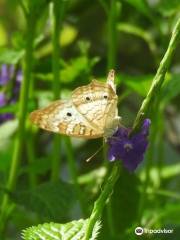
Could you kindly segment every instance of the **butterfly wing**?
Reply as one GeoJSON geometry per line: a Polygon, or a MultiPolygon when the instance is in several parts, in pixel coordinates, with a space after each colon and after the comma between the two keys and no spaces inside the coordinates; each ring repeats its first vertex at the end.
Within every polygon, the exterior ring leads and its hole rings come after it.
{"type": "Polygon", "coordinates": [[[112,119],[112,121],[117,115],[117,96],[110,84],[104,83],[94,80],[91,83],[85,86],[79,87],[73,91],[72,96],[72,100],[73,104],[77,110],[88,122],[91,126],[98,130],[99,129],[104,132],[105,127],[106,129],[106,125],[109,125],[112,119]]]}
{"type": "Polygon", "coordinates": [[[53,103],[49,106],[43,109],[35,111],[31,113],[31,120],[41,128],[49,131],[56,132],[67,135],[71,136],[87,138],[96,138],[109,136],[113,133],[116,128],[118,123],[117,106],[117,101],[116,88],[114,84],[114,70],[111,70],[108,75],[107,81],[108,82],[104,83],[94,80],[88,85],[76,88],[72,93],[72,99],[69,101],[62,101],[60,100],[53,103]]]}
{"type": "Polygon", "coordinates": [[[92,127],[86,120],[76,109],[71,101],[65,101],[59,100],[54,102],[48,106],[42,109],[38,110],[35,111],[30,114],[30,118],[33,123],[39,126],[39,127],[48,131],[64,134],[70,136],[87,138],[88,139],[94,138],[98,138],[103,136],[103,132],[92,127]]]}

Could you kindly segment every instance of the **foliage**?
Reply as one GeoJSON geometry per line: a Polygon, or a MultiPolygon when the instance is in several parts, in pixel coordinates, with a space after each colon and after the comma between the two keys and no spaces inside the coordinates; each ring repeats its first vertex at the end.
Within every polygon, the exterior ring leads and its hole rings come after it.
{"type": "MultiPolygon", "coordinates": [[[[36,239],[101,239],[105,240],[136,239],[134,230],[138,225],[148,229],[174,229],[174,233],[168,236],[172,239],[178,239],[178,230],[180,223],[178,214],[180,194],[179,175],[180,168],[179,161],[179,123],[180,61],[179,57],[180,45],[179,31],[173,32],[174,27],[179,18],[180,4],[178,0],[119,0],[79,1],[38,0],[0,1],[0,6],[3,14],[0,20],[0,95],[5,97],[4,103],[0,103],[0,239],[7,240],[13,240],[20,239],[20,234],[25,240],[36,239]],[[72,90],[79,86],[88,84],[94,77],[104,82],[110,67],[116,70],[116,82],[119,101],[118,109],[124,126],[132,128],[135,134],[143,119],[147,117],[151,119],[151,125],[148,150],[143,162],[134,173],[127,172],[123,167],[107,162],[105,146],[88,164],[85,160],[95,153],[102,143],[101,139],[88,140],[63,137],[37,129],[29,120],[29,113],[35,109],[42,107],[59,98],[70,98],[72,90]],[[14,72],[7,77],[3,75],[2,68],[6,63],[9,69],[13,66],[14,72]],[[14,98],[17,92],[16,79],[19,69],[23,75],[20,85],[18,95],[14,98]],[[11,114],[13,119],[6,118],[6,114],[11,114]],[[102,229],[99,223],[101,219],[102,229]]],[[[149,239],[156,239],[168,237],[167,235],[154,235],[148,235],[149,239]]]]}
{"type": "MultiPolygon", "coordinates": [[[[51,223],[47,224],[39,225],[36,227],[31,227],[23,231],[23,239],[26,240],[39,240],[43,239],[56,240],[63,240],[70,239],[79,240],[83,240],[85,232],[86,226],[88,220],[85,220],[81,219],[77,221],[73,221],[66,224],[61,224],[51,223]]],[[[90,240],[94,240],[98,238],[97,237],[100,227],[100,223],[98,222],[97,222],[93,231],[92,238],[91,236],[90,240]]]]}
{"type": "Polygon", "coordinates": [[[73,188],[73,185],[60,181],[56,182],[52,182],[54,183],[49,182],[39,185],[31,190],[26,190],[18,191],[12,194],[12,198],[14,202],[20,205],[25,207],[27,210],[32,211],[34,212],[48,221],[61,221],[67,217],[68,216],[68,212],[76,201],[75,192],[73,188]]]}

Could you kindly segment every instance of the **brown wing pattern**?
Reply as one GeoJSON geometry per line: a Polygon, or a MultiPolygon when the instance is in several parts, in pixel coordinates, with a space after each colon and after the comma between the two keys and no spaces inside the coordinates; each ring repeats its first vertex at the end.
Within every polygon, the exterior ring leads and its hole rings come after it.
{"type": "Polygon", "coordinates": [[[48,131],[64,134],[70,136],[87,138],[89,139],[94,138],[98,138],[103,136],[103,132],[92,127],[91,126],[76,110],[71,102],[72,101],[63,101],[59,100],[54,102],[50,105],[42,109],[38,110],[35,111],[30,114],[30,120],[39,127],[48,131]]]}
{"type": "Polygon", "coordinates": [[[97,138],[109,135],[109,131],[113,133],[116,128],[118,123],[117,120],[118,119],[117,112],[117,101],[116,88],[114,84],[114,72],[115,71],[111,70],[108,75],[107,81],[108,82],[104,83],[94,80],[88,85],[76,88],[72,93],[72,97],[71,100],[62,101],[60,100],[54,102],[48,106],[42,109],[34,111],[30,114],[30,118],[33,123],[37,125],[41,128],[49,131],[64,134],[69,136],[80,137],[89,139],[93,138],[97,138]]]}
{"type": "Polygon", "coordinates": [[[105,126],[106,118],[112,106],[117,105],[117,95],[109,84],[100,82],[95,80],[94,79],[91,83],[85,86],[79,87],[73,91],[72,96],[72,101],[78,112],[86,118],[89,123],[96,128],[103,130],[105,126]]]}

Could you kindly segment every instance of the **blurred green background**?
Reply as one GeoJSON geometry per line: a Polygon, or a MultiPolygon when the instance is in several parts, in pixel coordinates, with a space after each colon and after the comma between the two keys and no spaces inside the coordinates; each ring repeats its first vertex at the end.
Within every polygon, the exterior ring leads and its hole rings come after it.
{"type": "MultiPolygon", "coordinates": [[[[143,99],[146,95],[160,61],[167,48],[172,29],[180,13],[180,2],[176,0],[124,0],[100,1],[81,0],[73,1],[67,0],[60,24],[61,32],[59,39],[60,50],[59,55],[59,82],[61,98],[68,98],[74,88],[88,83],[94,78],[105,81],[108,70],[114,68],[116,72],[117,93],[119,97],[119,114],[122,118],[122,124],[130,128],[143,99]]],[[[135,239],[134,230],[139,223],[144,227],[154,229],[161,228],[174,229],[174,234],[147,236],[151,239],[177,239],[180,234],[179,223],[180,201],[180,179],[179,175],[180,171],[180,114],[179,109],[180,95],[180,45],[176,50],[168,75],[152,111],[148,113],[152,122],[149,147],[144,161],[132,175],[123,169],[112,195],[111,207],[107,207],[103,212],[102,227],[98,239],[108,240],[112,239],[135,239]]],[[[17,172],[18,179],[15,190],[9,194],[11,200],[9,220],[6,229],[4,240],[19,239],[21,230],[27,227],[41,223],[54,221],[63,223],[90,215],[94,201],[101,191],[101,186],[109,165],[102,152],[98,153],[89,163],[85,161],[103,144],[101,139],[89,141],[63,137],[59,138],[58,143],[59,174],[57,181],[51,182],[54,134],[37,129],[27,119],[26,141],[24,142],[20,165],[17,172]]],[[[38,9],[39,15],[34,47],[33,83],[29,89],[28,112],[44,106],[53,101],[52,46],[51,34],[52,30],[52,24],[49,3],[47,0],[45,10],[38,9]]],[[[11,98],[14,85],[12,83],[18,71],[22,69],[26,34],[27,28],[19,0],[0,0],[0,64],[14,65],[15,70],[7,85],[0,85],[0,92],[6,94],[7,98],[11,98]]],[[[4,193],[11,163],[14,141],[16,136],[19,101],[17,96],[16,101],[9,101],[4,105],[0,107],[0,119],[3,114],[12,113],[12,120],[0,120],[0,202],[4,193]]]]}

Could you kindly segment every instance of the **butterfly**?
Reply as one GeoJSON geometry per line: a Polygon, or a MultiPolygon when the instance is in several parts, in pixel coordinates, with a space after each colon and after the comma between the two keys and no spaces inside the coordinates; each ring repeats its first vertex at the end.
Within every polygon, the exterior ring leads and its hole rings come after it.
{"type": "Polygon", "coordinates": [[[113,134],[117,129],[120,123],[120,118],[118,114],[117,104],[118,98],[116,94],[116,87],[114,81],[115,74],[114,70],[110,70],[107,79],[106,83],[101,82],[96,80],[92,80],[90,84],[76,88],[72,93],[70,100],[58,100],[54,102],[45,108],[33,111],[30,115],[30,120],[35,124],[41,128],[48,131],[62,134],[74,137],[79,137],[87,139],[93,139],[102,137],[107,138],[113,135],[113,134]]]}

